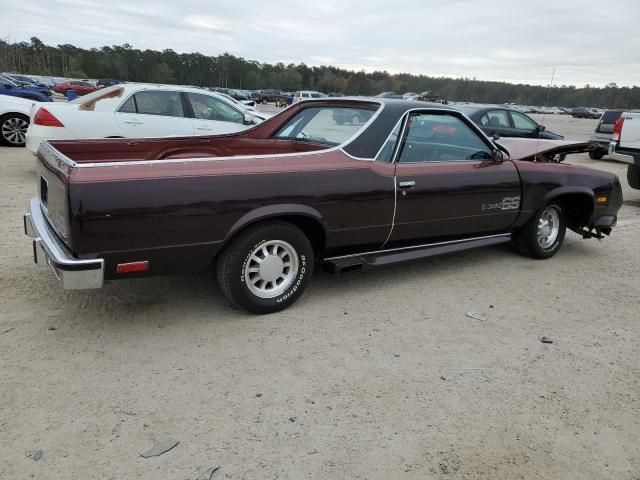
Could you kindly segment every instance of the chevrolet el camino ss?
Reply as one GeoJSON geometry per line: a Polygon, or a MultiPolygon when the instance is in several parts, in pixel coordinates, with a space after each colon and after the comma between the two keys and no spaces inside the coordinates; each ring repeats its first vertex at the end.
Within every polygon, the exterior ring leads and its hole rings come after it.
{"type": "Polygon", "coordinates": [[[24,219],[26,233],[33,238],[35,262],[50,267],[65,288],[99,288],[105,281],[202,270],[213,266],[224,295],[236,306],[255,313],[275,312],[293,304],[303,292],[316,266],[339,273],[511,241],[520,253],[538,259],[551,258],[560,248],[568,228],[586,238],[610,234],[623,200],[620,183],[616,175],[552,161],[561,154],[588,151],[593,145],[559,140],[503,139],[493,142],[462,113],[440,105],[398,100],[372,99],[325,99],[300,102],[248,131],[226,135],[182,138],[116,139],[43,142],[37,154],[38,198],[31,199],[24,219]],[[335,122],[339,118],[357,116],[362,122],[335,122]]]}

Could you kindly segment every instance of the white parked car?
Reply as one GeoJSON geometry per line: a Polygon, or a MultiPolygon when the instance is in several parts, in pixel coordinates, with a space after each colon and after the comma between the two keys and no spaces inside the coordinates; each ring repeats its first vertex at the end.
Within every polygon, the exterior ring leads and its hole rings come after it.
{"type": "Polygon", "coordinates": [[[37,105],[31,112],[31,121],[26,137],[27,148],[35,154],[41,142],[48,140],[111,138],[137,138],[225,134],[244,130],[263,121],[264,117],[241,107],[217,93],[195,88],[167,85],[139,84],[121,84],[99,90],[66,103],[58,102],[37,105]]]}
{"type": "Polygon", "coordinates": [[[321,98],[325,98],[328,96],[320,92],[314,91],[296,91],[294,94],[292,103],[296,103],[305,100],[321,98]]]}
{"type": "Polygon", "coordinates": [[[34,101],[13,96],[0,95],[0,145],[20,147],[25,146],[25,140],[26,134],[29,124],[29,117],[32,106],[35,102],[34,101]]]}

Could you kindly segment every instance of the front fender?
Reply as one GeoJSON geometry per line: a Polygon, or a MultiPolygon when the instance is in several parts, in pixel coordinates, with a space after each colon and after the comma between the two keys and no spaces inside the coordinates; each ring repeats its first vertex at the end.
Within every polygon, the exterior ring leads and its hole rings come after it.
{"type": "Polygon", "coordinates": [[[544,200],[545,204],[561,196],[572,194],[579,194],[587,196],[593,203],[594,195],[593,190],[587,187],[581,186],[561,186],[563,187],[558,187],[551,190],[544,196],[544,200]]]}

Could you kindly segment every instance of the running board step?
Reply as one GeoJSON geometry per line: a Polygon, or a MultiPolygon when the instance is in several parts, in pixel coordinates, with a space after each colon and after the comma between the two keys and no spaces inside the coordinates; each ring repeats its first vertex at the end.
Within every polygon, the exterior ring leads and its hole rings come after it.
{"type": "Polygon", "coordinates": [[[365,270],[434,256],[509,242],[511,238],[510,234],[497,235],[445,242],[402,248],[337,257],[328,258],[323,262],[324,270],[337,275],[348,271],[359,270],[365,270]]]}

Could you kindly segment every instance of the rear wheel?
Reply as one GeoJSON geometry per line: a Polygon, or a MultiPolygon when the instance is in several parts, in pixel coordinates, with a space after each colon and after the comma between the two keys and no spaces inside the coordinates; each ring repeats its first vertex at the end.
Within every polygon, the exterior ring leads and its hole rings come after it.
{"type": "Polygon", "coordinates": [[[598,149],[599,150],[591,151],[589,153],[589,157],[594,160],[599,160],[603,158],[606,152],[604,150],[598,149]]]}
{"type": "Polygon", "coordinates": [[[22,147],[26,144],[26,134],[29,124],[29,119],[27,116],[17,113],[9,113],[0,117],[0,143],[7,146],[22,147]]]}
{"type": "Polygon", "coordinates": [[[636,165],[629,165],[627,173],[627,179],[630,186],[635,189],[640,189],[640,167],[636,165]]]}
{"type": "Polygon", "coordinates": [[[233,305],[253,313],[264,314],[279,311],[291,305],[301,296],[313,271],[313,250],[308,238],[300,229],[290,223],[279,221],[273,221],[254,226],[239,235],[226,247],[218,258],[217,271],[218,281],[224,294],[233,305]]]}
{"type": "Polygon", "coordinates": [[[517,249],[521,254],[535,258],[542,259],[549,258],[557,253],[563,242],[566,231],[566,223],[560,204],[552,203],[539,210],[523,228],[517,232],[515,238],[517,249]]]}

